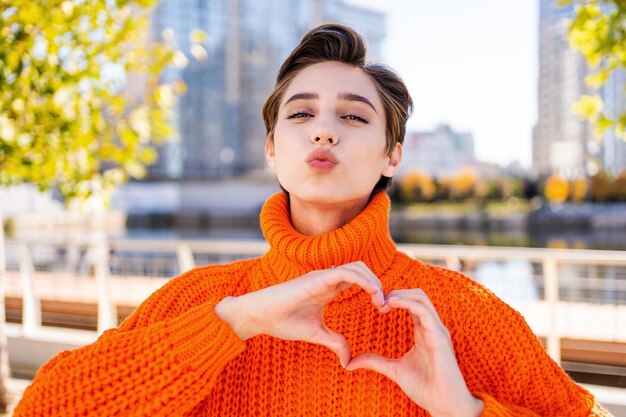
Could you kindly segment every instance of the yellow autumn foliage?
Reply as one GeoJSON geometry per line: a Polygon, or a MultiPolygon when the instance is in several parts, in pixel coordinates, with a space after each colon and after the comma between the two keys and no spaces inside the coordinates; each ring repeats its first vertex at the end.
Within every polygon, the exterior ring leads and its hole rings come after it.
{"type": "Polygon", "coordinates": [[[552,203],[560,203],[565,202],[568,196],[569,192],[569,182],[557,174],[552,174],[547,180],[545,184],[545,189],[544,193],[547,200],[552,203]]]}
{"type": "Polygon", "coordinates": [[[585,178],[580,177],[573,180],[570,185],[570,197],[572,201],[577,202],[582,202],[585,198],[589,189],[588,182],[585,178]]]}
{"type": "Polygon", "coordinates": [[[402,198],[406,201],[414,201],[419,200],[424,201],[428,201],[434,198],[436,194],[436,187],[432,178],[425,172],[417,170],[412,170],[403,175],[399,182],[399,187],[402,198]]]}
{"type": "Polygon", "coordinates": [[[475,171],[471,168],[463,168],[450,178],[449,184],[451,196],[454,198],[466,198],[472,195],[478,181],[478,177],[475,171]]]}
{"type": "MultiPolygon", "coordinates": [[[[622,0],[557,0],[558,5],[563,6],[576,5],[574,16],[569,23],[567,38],[571,48],[580,52],[595,71],[585,78],[585,83],[595,89],[599,89],[607,82],[614,71],[626,70],[626,30],[624,24],[624,17],[626,13],[626,2],[622,0]]],[[[574,103],[573,110],[583,118],[589,120],[593,125],[596,137],[601,138],[608,129],[613,128],[616,136],[626,140],[626,112],[623,108],[609,112],[604,109],[602,98],[598,95],[582,95],[578,102],[574,103]]]]}

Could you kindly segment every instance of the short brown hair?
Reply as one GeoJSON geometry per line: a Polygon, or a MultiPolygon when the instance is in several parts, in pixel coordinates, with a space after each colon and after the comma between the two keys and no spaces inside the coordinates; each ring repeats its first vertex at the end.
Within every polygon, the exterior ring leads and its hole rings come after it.
{"type": "MultiPolygon", "coordinates": [[[[345,25],[333,23],[321,25],[310,30],[283,63],[278,73],[275,86],[265,103],[262,112],[268,137],[273,141],[274,130],[277,120],[280,104],[284,94],[290,83],[301,70],[313,64],[329,61],[335,61],[347,64],[359,68],[371,78],[380,96],[384,109],[386,121],[386,140],[388,153],[393,149],[396,143],[402,143],[405,135],[406,123],[413,109],[412,99],[404,83],[392,69],[381,63],[370,63],[365,61],[367,49],[364,39],[353,29],[345,25]]],[[[391,182],[391,178],[382,176],[374,188],[372,195],[387,189],[391,182]]]]}

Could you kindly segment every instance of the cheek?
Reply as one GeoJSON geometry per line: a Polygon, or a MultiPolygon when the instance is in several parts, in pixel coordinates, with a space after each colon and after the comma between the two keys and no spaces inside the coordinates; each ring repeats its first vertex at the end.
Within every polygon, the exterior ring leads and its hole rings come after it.
{"type": "Polygon", "coordinates": [[[308,143],[305,132],[304,132],[296,126],[287,126],[279,124],[276,128],[274,135],[274,147],[276,158],[281,158],[283,162],[287,162],[290,160],[296,159],[302,152],[302,150],[308,143]]]}
{"type": "Polygon", "coordinates": [[[385,140],[378,135],[374,135],[367,138],[361,138],[359,146],[352,147],[354,151],[352,156],[356,162],[361,161],[363,162],[367,161],[367,163],[363,164],[363,168],[368,168],[376,174],[378,169],[385,166],[387,145],[385,140]]]}
{"type": "Polygon", "coordinates": [[[278,176],[290,176],[293,171],[297,169],[297,165],[299,160],[299,153],[297,148],[292,141],[284,140],[277,140],[275,137],[274,146],[274,168],[278,176]]]}
{"type": "Polygon", "coordinates": [[[280,140],[274,139],[274,151],[275,159],[278,163],[283,162],[281,163],[289,162],[289,160],[293,158],[295,150],[292,143],[290,141],[280,140]]]}

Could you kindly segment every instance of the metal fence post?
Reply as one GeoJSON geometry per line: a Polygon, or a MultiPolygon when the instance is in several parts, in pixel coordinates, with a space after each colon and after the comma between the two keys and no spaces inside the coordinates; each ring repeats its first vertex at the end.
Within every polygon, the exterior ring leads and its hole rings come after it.
{"type": "Polygon", "coordinates": [[[549,330],[547,338],[547,351],[554,361],[560,364],[561,360],[560,333],[558,326],[559,283],[558,280],[558,265],[556,259],[545,259],[543,263],[545,298],[548,304],[549,318],[549,330]]]}
{"type": "Polygon", "coordinates": [[[182,273],[190,270],[196,267],[194,258],[193,253],[189,245],[185,244],[179,244],[177,248],[177,256],[179,268],[179,272],[182,273]]]}
{"type": "Polygon", "coordinates": [[[457,256],[447,256],[445,259],[445,264],[446,268],[457,271],[461,271],[461,262],[459,257],[457,256]]]}
{"type": "Polygon", "coordinates": [[[42,322],[41,317],[41,305],[40,300],[36,296],[34,279],[35,275],[35,269],[27,244],[23,242],[19,244],[19,265],[23,295],[22,321],[24,334],[32,337],[41,327],[42,322]]]}
{"type": "Polygon", "coordinates": [[[94,258],[94,268],[96,283],[98,294],[98,314],[97,323],[98,333],[101,334],[106,330],[117,326],[117,310],[111,299],[108,283],[110,279],[109,260],[109,247],[105,241],[97,241],[91,248],[94,258]]]}

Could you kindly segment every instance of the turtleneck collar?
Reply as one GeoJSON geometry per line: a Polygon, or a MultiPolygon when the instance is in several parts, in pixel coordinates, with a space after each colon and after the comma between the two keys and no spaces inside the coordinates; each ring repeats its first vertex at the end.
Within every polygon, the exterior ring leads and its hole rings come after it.
{"type": "Polygon", "coordinates": [[[361,260],[379,277],[389,268],[393,261],[396,253],[395,245],[389,234],[388,223],[390,200],[386,193],[382,192],[375,195],[362,212],[347,224],[326,234],[315,236],[304,235],[295,230],[291,223],[287,196],[282,192],[270,197],[263,206],[260,217],[261,229],[270,246],[269,251],[263,256],[263,264],[271,275],[260,278],[263,282],[257,283],[263,286],[276,284],[302,275],[313,270],[325,269],[361,260]]]}

